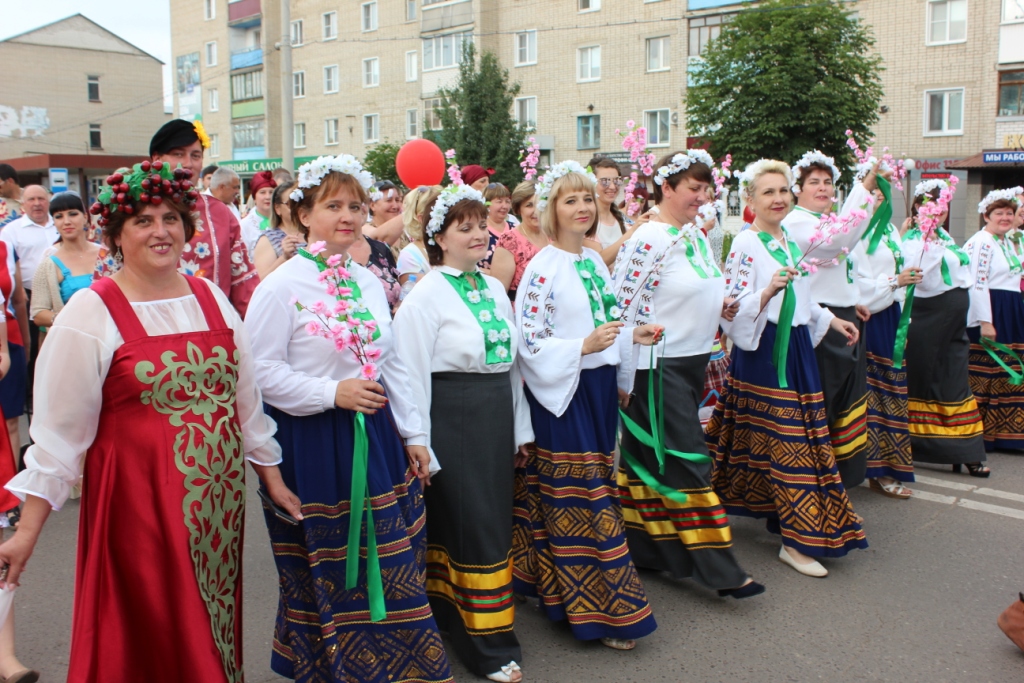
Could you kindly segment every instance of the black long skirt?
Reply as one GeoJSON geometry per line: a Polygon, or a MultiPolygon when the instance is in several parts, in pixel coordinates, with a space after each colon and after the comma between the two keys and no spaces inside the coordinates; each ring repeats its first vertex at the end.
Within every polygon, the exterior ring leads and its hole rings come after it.
{"type": "Polygon", "coordinates": [[[942,464],[958,464],[986,461],[983,423],[969,384],[969,342],[966,330],[969,296],[966,289],[957,288],[934,297],[914,299],[905,355],[908,376],[908,407],[912,454],[914,461],[942,464]]]}
{"type": "Polygon", "coordinates": [[[427,594],[440,631],[448,633],[455,653],[477,675],[492,674],[511,661],[522,662],[521,648],[513,630],[512,549],[514,458],[515,445],[513,400],[509,372],[492,374],[444,372],[432,374],[431,425],[431,444],[442,468],[425,490],[427,521],[427,594]]]}
{"type": "Polygon", "coordinates": [[[826,410],[830,438],[837,468],[845,488],[849,489],[862,483],[865,479],[868,451],[867,420],[867,356],[864,324],[857,318],[855,307],[836,307],[828,306],[829,310],[838,318],[856,324],[861,333],[857,344],[849,347],[847,337],[831,328],[815,350],[826,410]]]}
{"type": "MultiPolygon", "coordinates": [[[[687,502],[680,503],[665,497],[643,483],[624,458],[620,464],[617,481],[630,552],[637,567],[666,571],[676,578],[692,578],[708,588],[723,589],[740,587],[748,577],[733,555],[731,530],[726,512],[711,486],[712,461],[697,463],[666,455],[665,472],[662,476],[654,449],[642,444],[624,427],[620,446],[662,484],[687,494],[687,502]]],[[[710,353],[695,356],[659,359],[663,374],[665,443],[666,448],[686,453],[709,455],[698,414],[710,353]]],[[[650,429],[649,381],[657,379],[659,370],[637,370],[634,386],[634,398],[625,413],[642,428],[650,429]]]]}

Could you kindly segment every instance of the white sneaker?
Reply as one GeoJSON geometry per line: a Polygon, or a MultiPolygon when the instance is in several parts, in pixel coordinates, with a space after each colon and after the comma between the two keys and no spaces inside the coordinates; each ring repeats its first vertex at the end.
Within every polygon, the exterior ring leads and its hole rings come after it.
{"type": "Polygon", "coordinates": [[[823,578],[827,576],[828,572],[826,568],[818,562],[813,560],[809,563],[805,564],[798,561],[790,555],[784,546],[780,549],[779,560],[804,575],[819,578],[823,578]]]}

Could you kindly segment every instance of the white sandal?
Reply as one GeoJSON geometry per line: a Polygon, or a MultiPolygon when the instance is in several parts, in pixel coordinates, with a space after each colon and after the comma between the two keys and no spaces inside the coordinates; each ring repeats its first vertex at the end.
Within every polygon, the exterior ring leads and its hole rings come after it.
{"type": "Polygon", "coordinates": [[[501,683],[519,683],[523,678],[520,667],[514,660],[507,665],[502,666],[500,670],[486,676],[487,679],[501,683]]]}
{"type": "Polygon", "coordinates": [[[621,651],[628,651],[633,650],[636,646],[636,641],[632,639],[622,639],[607,637],[599,639],[602,644],[609,648],[621,651]]]}
{"type": "Polygon", "coordinates": [[[870,480],[869,485],[870,488],[886,496],[899,499],[909,499],[914,492],[899,481],[893,480],[888,483],[882,483],[879,479],[875,478],[870,480]]]}

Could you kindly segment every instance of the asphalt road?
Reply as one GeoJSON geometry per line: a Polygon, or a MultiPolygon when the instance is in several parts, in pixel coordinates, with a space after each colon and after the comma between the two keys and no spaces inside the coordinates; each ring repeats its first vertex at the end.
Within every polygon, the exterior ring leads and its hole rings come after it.
{"type": "MultiPolygon", "coordinates": [[[[850,493],[857,511],[864,516],[870,548],[825,563],[832,574],[826,579],[805,578],[777,561],[779,541],[753,520],[733,518],[736,552],[742,564],[768,588],[766,595],[743,601],[725,600],[690,582],[677,583],[648,572],[642,576],[660,628],[630,653],[616,652],[596,644],[576,642],[566,627],[545,621],[533,602],[517,609],[517,631],[523,647],[525,682],[718,682],[741,683],[826,681],[922,683],[1007,683],[1024,680],[1024,656],[998,629],[994,620],[1024,587],[1024,456],[996,455],[989,460],[994,476],[984,481],[921,465],[917,472],[927,480],[913,487],[922,495],[906,502],[889,499],[862,487],[850,493]]],[[[45,682],[64,681],[68,658],[78,512],[77,500],[50,517],[16,600],[18,654],[24,664],[41,670],[45,682]]],[[[284,681],[269,670],[270,643],[277,598],[276,574],[257,498],[251,494],[245,541],[245,658],[248,683],[284,681]]],[[[457,661],[451,662],[458,681],[474,679],[457,661]]]]}

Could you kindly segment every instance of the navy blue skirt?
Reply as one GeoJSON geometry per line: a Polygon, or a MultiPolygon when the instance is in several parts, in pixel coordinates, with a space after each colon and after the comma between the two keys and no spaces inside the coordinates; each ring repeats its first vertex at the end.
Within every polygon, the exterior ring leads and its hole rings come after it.
{"type": "Polygon", "coordinates": [[[368,480],[387,614],[382,622],[371,622],[367,592],[365,525],[360,544],[360,572],[355,588],[346,591],[345,583],[355,412],[337,409],[307,416],[293,416],[266,405],[265,412],[276,421],[283,458],[280,468],[284,482],[302,501],[303,521],[297,526],[284,523],[264,508],[265,516],[280,580],[280,599],[270,667],[278,674],[303,683],[356,680],[377,683],[401,681],[433,683],[452,680],[447,659],[425,592],[425,511],[421,485],[411,470],[400,438],[392,422],[390,406],[365,419],[369,444],[368,480]]]}
{"type": "Polygon", "coordinates": [[[872,316],[865,324],[867,359],[867,378],[868,392],[867,413],[868,455],[866,476],[870,478],[889,477],[902,482],[913,482],[914,478],[908,421],[907,375],[906,365],[898,370],[892,366],[898,324],[903,310],[898,302],[872,316]]]}
{"type": "MultiPolygon", "coordinates": [[[[985,450],[1024,450],[1024,385],[1011,385],[1008,373],[994,360],[980,343],[980,326],[966,329],[970,343],[969,366],[970,386],[976,400],[983,424],[985,450]]],[[[1011,348],[1019,356],[1024,358],[1024,300],[1018,292],[1003,290],[989,290],[993,322],[996,330],[996,341],[1011,348]]],[[[1022,368],[1012,357],[999,353],[1004,362],[1016,371],[1021,372],[1022,368]]]]}
{"type": "Polygon", "coordinates": [[[24,346],[9,342],[10,366],[8,373],[0,382],[0,408],[3,412],[3,418],[8,419],[17,418],[24,414],[26,399],[27,373],[27,360],[24,346]]]}

